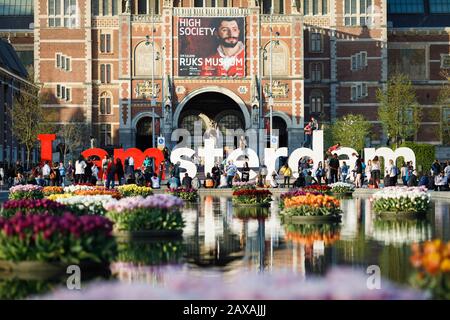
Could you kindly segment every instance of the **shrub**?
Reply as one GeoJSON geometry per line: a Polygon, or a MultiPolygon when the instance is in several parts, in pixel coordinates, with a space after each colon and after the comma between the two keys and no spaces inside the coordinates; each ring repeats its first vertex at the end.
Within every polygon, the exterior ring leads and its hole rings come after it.
{"type": "Polygon", "coordinates": [[[424,172],[428,172],[430,169],[432,164],[436,157],[435,152],[435,146],[426,144],[419,144],[412,142],[405,142],[399,147],[406,147],[411,149],[415,152],[416,160],[415,167],[420,171],[424,172]]]}
{"type": "Polygon", "coordinates": [[[196,201],[198,197],[198,193],[196,189],[191,188],[191,189],[182,188],[178,188],[176,189],[170,189],[169,192],[172,195],[180,198],[183,200],[187,201],[192,202],[196,201]]]}
{"type": "Polygon", "coordinates": [[[143,197],[149,196],[153,194],[152,189],[152,188],[144,186],[139,186],[135,184],[130,184],[128,185],[124,185],[117,188],[123,198],[124,197],[144,196],[143,197]]]}

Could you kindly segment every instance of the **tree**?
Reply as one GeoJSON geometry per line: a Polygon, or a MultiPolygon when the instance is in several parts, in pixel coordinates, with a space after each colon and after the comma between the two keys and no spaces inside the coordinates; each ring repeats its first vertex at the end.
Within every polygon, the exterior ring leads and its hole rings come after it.
{"type": "Polygon", "coordinates": [[[38,134],[41,133],[41,128],[44,122],[44,116],[39,95],[40,88],[34,84],[34,75],[31,69],[30,69],[28,74],[27,83],[24,83],[19,94],[15,95],[13,106],[9,111],[12,119],[12,125],[11,127],[12,133],[19,143],[25,146],[27,153],[27,168],[30,164],[31,152],[36,143],[38,134]]]}
{"type": "Polygon", "coordinates": [[[76,123],[72,121],[73,122],[68,122],[60,126],[57,132],[57,136],[61,141],[60,145],[60,149],[65,163],[67,154],[72,153],[72,156],[89,141],[89,133],[88,126],[85,124],[76,123]]]}
{"type": "MultiPolygon", "coordinates": [[[[443,145],[450,145],[450,122],[449,115],[444,112],[445,108],[450,108],[450,86],[448,82],[443,85],[440,91],[436,104],[437,107],[433,118],[435,118],[440,124],[436,129],[438,134],[441,138],[443,145]]],[[[440,73],[444,78],[450,81],[450,73],[447,71],[445,71],[440,73]]]]}
{"type": "Polygon", "coordinates": [[[369,135],[371,128],[371,124],[361,115],[348,114],[339,119],[333,124],[332,128],[333,138],[335,143],[340,143],[341,145],[350,147],[354,149],[359,152],[364,148],[365,144],[365,138],[369,135]]]}
{"type": "Polygon", "coordinates": [[[388,136],[389,140],[395,141],[397,148],[401,141],[407,138],[414,137],[417,133],[420,124],[421,114],[414,89],[410,80],[406,75],[398,73],[393,75],[389,80],[385,90],[379,89],[377,92],[377,99],[379,104],[378,115],[384,129],[388,136]]]}

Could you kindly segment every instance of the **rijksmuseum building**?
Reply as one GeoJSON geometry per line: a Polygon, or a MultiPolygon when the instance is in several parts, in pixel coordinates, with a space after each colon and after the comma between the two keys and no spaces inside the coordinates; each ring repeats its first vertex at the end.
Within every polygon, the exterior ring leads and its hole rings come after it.
{"type": "Polygon", "coordinates": [[[180,0],[176,1],[154,0],[5,0],[0,5],[0,35],[12,43],[26,64],[34,64],[36,80],[41,85],[45,109],[56,111],[58,123],[89,124],[98,146],[149,147],[153,137],[164,136],[168,144],[174,130],[182,127],[193,133],[195,121],[201,120],[205,129],[215,123],[222,129],[259,129],[266,132],[270,125],[270,109],[272,109],[272,129],[279,129],[279,146],[299,147],[303,140],[303,127],[313,115],[322,124],[331,123],[337,118],[350,113],[364,115],[373,125],[373,134],[366,139],[369,146],[387,143],[378,120],[376,91],[384,86],[392,73],[401,72],[409,76],[415,87],[418,100],[422,108],[422,121],[415,141],[443,145],[441,119],[449,120],[450,108],[436,108],[435,103],[441,87],[446,81],[442,74],[450,69],[450,0],[180,0]]]}

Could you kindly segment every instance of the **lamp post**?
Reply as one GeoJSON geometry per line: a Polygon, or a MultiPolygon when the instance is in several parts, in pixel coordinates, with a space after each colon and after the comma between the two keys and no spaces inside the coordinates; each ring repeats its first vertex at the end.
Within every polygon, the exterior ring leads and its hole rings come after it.
{"type": "Polygon", "coordinates": [[[151,96],[152,118],[152,148],[156,147],[155,146],[155,116],[156,98],[154,80],[154,76],[155,60],[159,60],[159,52],[156,52],[156,56],[155,53],[155,42],[154,35],[155,31],[154,22],[154,16],[152,11],[152,37],[150,42],[150,38],[147,34],[146,39],[146,45],[152,45],[152,63],[151,84],[151,96]]]}

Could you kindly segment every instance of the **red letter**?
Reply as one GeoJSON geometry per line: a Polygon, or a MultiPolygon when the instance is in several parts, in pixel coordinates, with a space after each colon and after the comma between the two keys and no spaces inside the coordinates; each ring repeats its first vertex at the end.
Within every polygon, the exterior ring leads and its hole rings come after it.
{"type": "MultiPolygon", "coordinates": [[[[114,149],[114,159],[120,158],[123,164],[126,158],[132,156],[134,160],[134,167],[137,168],[141,167],[144,160],[147,155],[151,158],[154,158],[155,168],[155,172],[159,174],[159,167],[160,163],[164,160],[164,155],[161,150],[155,148],[151,148],[147,149],[143,152],[136,148],[131,148],[126,150],[122,149],[114,149]]],[[[164,173],[163,171],[162,179],[164,179],[164,173]]]]}
{"type": "Polygon", "coordinates": [[[56,135],[54,134],[39,134],[38,136],[38,140],[41,141],[41,163],[44,163],[45,161],[49,161],[49,163],[52,163],[52,142],[56,139],[56,135]]]}

